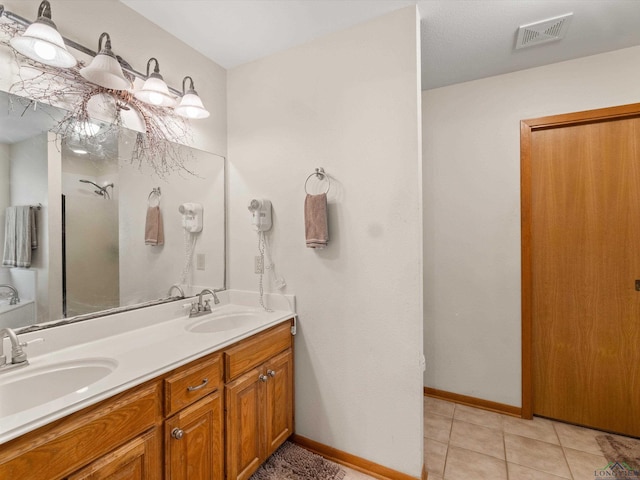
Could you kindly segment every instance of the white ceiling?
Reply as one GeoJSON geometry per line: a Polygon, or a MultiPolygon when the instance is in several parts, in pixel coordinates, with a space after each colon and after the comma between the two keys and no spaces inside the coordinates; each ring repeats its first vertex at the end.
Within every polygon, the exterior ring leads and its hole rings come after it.
{"type": "Polygon", "coordinates": [[[640,44],[640,0],[423,0],[419,1],[391,0],[119,0],[225,68],[230,68],[306,42],[334,31],[340,30],[406,6],[417,4],[422,18],[422,67],[423,89],[429,89],[605,52],[640,44]],[[518,50],[514,49],[518,26],[570,13],[574,14],[565,39],[518,50]]]}

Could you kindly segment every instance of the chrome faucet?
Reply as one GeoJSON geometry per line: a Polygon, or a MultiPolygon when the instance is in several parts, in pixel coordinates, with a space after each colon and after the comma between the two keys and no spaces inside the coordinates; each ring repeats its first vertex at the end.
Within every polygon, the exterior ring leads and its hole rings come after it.
{"type": "Polygon", "coordinates": [[[20,343],[14,331],[10,328],[5,328],[0,330],[0,369],[9,368],[12,366],[20,366],[28,364],[26,353],[21,348],[27,344],[20,343]],[[7,359],[3,351],[3,341],[5,334],[9,337],[12,347],[10,361],[7,365],[7,359]]]}
{"type": "Polygon", "coordinates": [[[221,290],[203,289],[198,295],[198,302],[193,304],[189,315],[191,317],[202,315],[206,314],[211,312],[210,300],[208,299],[203,302],[203,296],[207,294],[211,294],[213,296],[214,304],[218,304],[221,302],[217,296],[217,292],[221,290]]]}
{"type": "Polygon", "coordinates": [[[20,301],[20,300],[18,292],[16,288],[11,285],[7,284],[2,284],[1,283],[0,288],[8,288],[12,293],[10,299],[10,305],[15,305],[21,302],[20,301]]]}
{"type": "Polygon", "coordinates": [[[178,290],[179,293],[181,298],[184,298],[185,296],[184,290],[177,284],[172,284],[174,285],[171,285],[168,291],[167,295],[170,297],[173,290],[178,290]]]}

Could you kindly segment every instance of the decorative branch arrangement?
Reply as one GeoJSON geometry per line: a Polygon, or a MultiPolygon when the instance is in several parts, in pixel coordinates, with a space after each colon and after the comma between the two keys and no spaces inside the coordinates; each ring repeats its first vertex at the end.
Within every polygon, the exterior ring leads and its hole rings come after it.
{"type": "MultiPolygon", "coordinates": [[[[54,133],[60,134],[63,142],[78,137],[81,131],[85,142],[92,145],[100,145],[109,135],[118,135],[122,126],[122,112],[133,110],[139,115],[145,132],[138,132],[129,163],[141,168],[146,165],[152,168],[156,175],[163,178],[176,171],[194,175],[186,166],[185,159],[188,151],[180,146],[191,139],[191,131],[188,122],[183,118],[173,113],[172,109],[150,105],[135,98],[131,92],[124,90],[113,90],[92,84],[81,76],[80,69],[84,66],[82,62],[71,68],[60,68],[43,64],[23,56],[9,48],[19,66],[18,81],[11,85],[10,92],[24,98],[28,103],[39,102],[57,106],[67,106],[66,113],[54,128],[54,133]],[[103,104],[109,107],[111,117],[108,124],[92,135],[83,128],[91,121],[88,107],[90,100],[100,95],[104,100],[103,104]]],[[[16,23],[0,21],[0,45],[9,47],[10,39],[24,32],[24,27],[16,23]]]]}

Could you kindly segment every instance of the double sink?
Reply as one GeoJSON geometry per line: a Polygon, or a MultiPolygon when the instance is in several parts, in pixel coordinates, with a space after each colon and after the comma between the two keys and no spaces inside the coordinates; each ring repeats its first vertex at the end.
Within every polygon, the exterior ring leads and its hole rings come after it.
{"type": "MultiPolygon", "coordinates": [[[[62,411],[69,413],[69,408],[77,403],[76,410],[95,402],[86,402],[92,398],[97,401],[123,390],[189,361],[291,317],[293,312],[280,311],[269,312],[259,309],[249,309],[232,305],[225,305],[209,314],[195,318],[179,318],[90,342],[85,348],[75,346],[67,349],[77,351],[76,359],[70,351],[55,360],[56,354],[45,355],[32,359],[30,365],[0,373],[0,444],[10,438],[3,438],[3,420],[9,418],[14,420],[9,426],[15,426],[15,418],[26,412],[34,412],[42,417],[56,417],[55,412],[62,411]],[[172,355],[164,355],[170,345],[180,344],[180,348],[172,349],[172,355]],[[84,356],[88,350],[97,355],[84,356]],[[184,344],[192,344],[192,350],[186,348],[184,344]]],[[[34,428],[44,423],[35,421],[34,428]]]]}

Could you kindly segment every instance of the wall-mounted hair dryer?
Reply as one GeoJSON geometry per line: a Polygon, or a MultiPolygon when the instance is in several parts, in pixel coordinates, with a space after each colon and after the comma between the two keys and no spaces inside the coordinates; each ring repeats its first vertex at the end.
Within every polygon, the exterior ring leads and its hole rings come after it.
{"type": "Polygon", "coordinates": [[[187,232],[194,233],[201,232],[203,227],[203,206],[198,203],[184,203],[179,206],[179,213],[182,214],[182,226],[187,232]]]}
{"type": "Polygon", "coordinates": [[[252,213],[252,218],[251,222],[253,227],[256,231],[262,231],[262,232],[270,230],[272,226],[272,208],[270,200],[259,199],[252,199],[249,204],[248,209],[252,213]]]}

